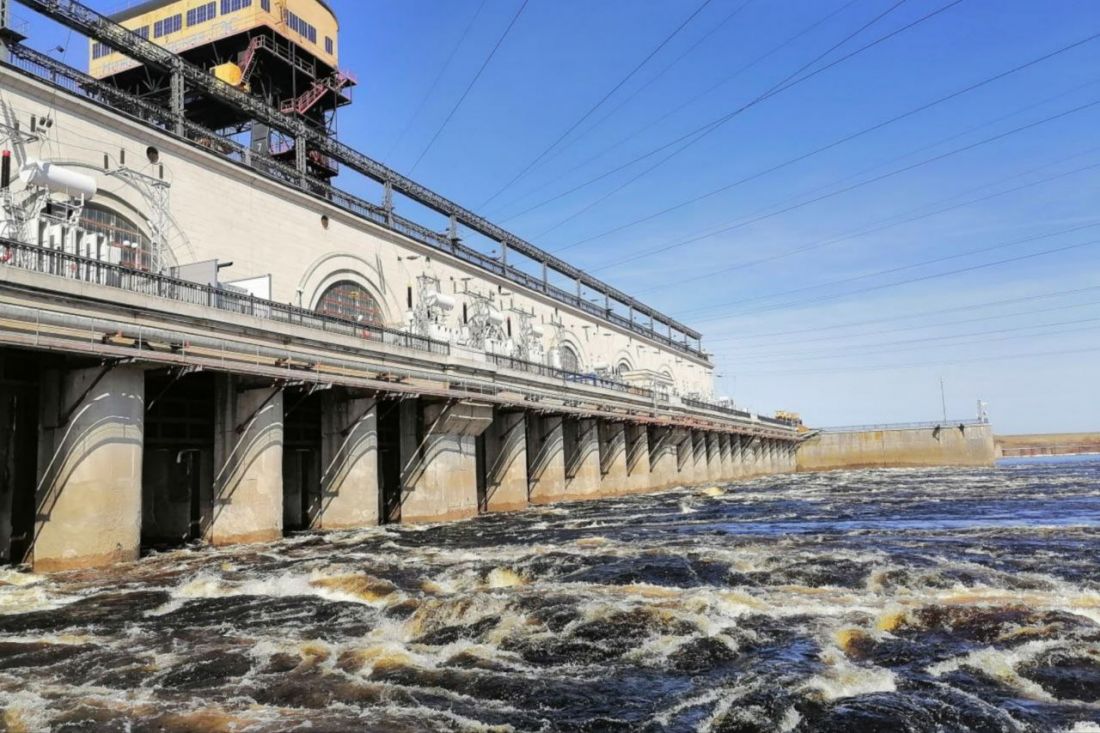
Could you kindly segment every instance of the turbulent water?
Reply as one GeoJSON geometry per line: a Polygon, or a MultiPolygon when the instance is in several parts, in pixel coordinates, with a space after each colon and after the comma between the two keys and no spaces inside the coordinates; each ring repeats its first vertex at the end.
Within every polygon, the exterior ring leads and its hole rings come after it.
{"type": "Polygon", "coordinates": [[[352,533],[298,536],[264,548],[179,550],[108,571],[41,578],[5,571],[0,576],[0,730],[236,731],[489,730],[544,731],[1100,731],[1100,460],[1004,465],[994,470],[876,471],[772,477],[735,485],[569,505],[432,527],[387,527],[352,533]]]}

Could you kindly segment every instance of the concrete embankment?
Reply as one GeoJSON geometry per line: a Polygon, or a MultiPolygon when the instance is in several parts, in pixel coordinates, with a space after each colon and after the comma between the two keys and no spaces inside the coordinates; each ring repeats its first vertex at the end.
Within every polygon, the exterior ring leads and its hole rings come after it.
{"type": "Polygon", "coordinates": [[[997,457],[1018,457],[1052,455],[1067,455],[1095,453],[1100,454],[1100,433],[1094,432],[1070,433],[999,435],[995,437],[997,457]]]}
{"type": "Polygon", "coordinates": [[[955,422],[940,424],[934,423],[823,431],[801,445],[797,453],[797,471],[818,471],[886,467],[959,466],[990,466],[996,459],[992,426],[980,423],[955,422]]]}

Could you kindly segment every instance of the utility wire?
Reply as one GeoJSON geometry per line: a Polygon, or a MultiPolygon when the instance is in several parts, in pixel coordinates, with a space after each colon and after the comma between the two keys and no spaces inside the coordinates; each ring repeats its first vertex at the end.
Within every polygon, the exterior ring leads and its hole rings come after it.
{"type": "MultiPolygon", "coordinates": [[[[984,184],[961,191],[954,195],[938,201],[922,205],[901,213],[888,216],[871,223],[869,228],[802,246],[796,251],[803,252],[874,233],[937,215],[941,213],[1038,185],[1079,172],[1080,168],[1012,188],[898,221],[892,220],[918,212],[925,208],[956,200],[962,194],[981,190],[1061,163],[1074,158],[1079,158],[1094,152],[1100,147],[1094,147],[1006,177],[1001,175],[993,184],[984,184]]],[[[1100,81],[1098,78],[1008,114],[913,150],[804,192],[776,204],[769,204],[758,208],[746,215],[750,218],[766,211],[775,206],[826,190],[922,152],[926,152],[940,145],[1037,107],[1100,81]]],[[[674,282],[658,283],[636,291],[636,296],[715,277],[745,267],[785,257],[787,252],[765,258],[716,269],[694,276],[676,278],[674,282]]]]}
{"type": "Polygon", "coordinates": [[[1100,239],[1044,250],[1037,252],[956,269],[889,283],[881,284],[843,293],[834,294],[801,301],[793,301],[773,306],[746,311],[736,314],[728,314],[697,319],[700,322],[719,320],[734,315],[756,314],[793,307],[804,306],[870,292],[949,276],[1031,259],[1043,256],[1100,244],[1100,239]]]}
{"type": "Polygon", "coordinates": [[[444,120],[420,154],[410,169],[411,175],[417,167],[433,146],[440,135],[449,123],[472,89],[528,5],[529,0],[523,0],[510,22],[482,64],[444,120]]]}
{"type": "Polygon", "coordinates": [[[476,208],[482,209],[512,185],[519,180],[586,120],[639,71],[696,17],[710,4],[713,0],[704,0],[701,4],[678,26],[669,34],[625,76],[614,86],[594,105],[572,124],[553,142],[545,148],[511,179],[476,208]]]}
{"type": "MultiPolygon", "coordinates": [[[[900,1],[816,58],[809,62],[761,95],[724,116],[686,134],[662,147],[666,148],[684,141],[681,145],[664,157],[582,208],[574,212],[537,235],[542,236],[577,218],[625,188],[631,185],[705,138],[748,109],[810,79],[827,70],[867,50],[934,17],[963,1],[954,0],[946,5],[859,48],[799,78],[794,78],[898,7],[907,0],[900,1]]],[[[556,197],[560,198],[647,157],[657,151],[650,152],[556,197]]],[[[575,242],[550,251],[557,253],[578,245],[584,242],[575,242]]]]}
{"type": "Polygon", "coordinates": [[[887,371],[932,366],[932,367],[993,361],[999,362],[1010,360],[1050,356],[1068,356],[1100,352],[1100,347],[1091,348],[1027,352],[986,356],[966,359],[952,359],[912,363],[868,366],[828,367],[817,369],[771,370],[763,372],[738,373],[738,376],[780,376],[831,373],[842,371],[846,373],[869,371],[887,371]]]}
{"type": "MultiPolygon", "coordinates": [[[[579,170],[610,152],[651,129],[665,120],[738,77],[742,74],[839,14],[860,0],[849,0],[844,5],[828,14],[786,39],[701,92],[652,121],[609,146],[604,147],[593,156],[534,189],[504,204],[505,208],[540,191],[579,170]]],[[[501,221],[508,221],[519,216],[524,212],[501,218],[501,221]]],[[[646,157],[670,146],[678,141],[669,144],[649,153],[646,157]]]]}
{"type": "MultiPolygon", "coordinates": [[[[981,330],[955,334],[944,334],[919,338],[854,345],[840,349],[813,350],[801,352],[784,352],[773,355],[751,355],[745,363],[760,365],[796,360],[813,360],[873,356],[918,348],[926,348],[928,344],[966,338],[975,340],[961,344],[941,344],[941,347],[954,347],[979,342],[973,337],[990,336],[998,336],[1039,329],[1053,329],[1063,326],[1073,326],[1100,322],[1100,316],[1038,324],[1016,326],[1007,328],[981,330]]],[[[1060,331],[1051,330],[1041,336],[1058,335],[1097,328],[1096,324],[1084,329],[1067,329],[1060,331]]],[[[993,338],[980,341],[998,341],[1002,338],[993,338]]],[[[1035,334],[1027,338],[1036,338],[1035,334]]]]}
{"type": "MultiPolygon", "coordinates": [[[[1018,317],[1024,317],[1047,313],[1100,305],[1100,301],[1095,300],[1082,303],[1077,303],[1009,313],[1002,313],[965,319],[954,319],[945,321],[857,333],[846,336],[828,335],[774,342],[766,344],[746,345],[738,346],[735,352],[727,352],[730,357],[743,358],[746,354],[750,358],[761,356],[782,356],[803,353],[796,351],[792,352],[788,351],[764,354],[746,352],[746,349],[766,350],[776,346],[799,345],[826,341],[833,342],[840,340],[892,334],[908,331],[916,331],[947,326],[953,326],[1018,317]]],[[[864,345],[854,343],[853,349],[864,345]]]]}
{"type": "Polygon", "coordinates": [[[559,156],[567,149],[572,146],[612,117],[627,104],[662,78],[674,67],[720,30],[750,4],[753,0],[744,0],[729,13],[717,24],[653,76],[620,99],[616,105],[592,124],[578,133],[551,152],[542,160],[542,165],[559,156]]]}
{"type": "MultiPolygon", "coordinates": [[[[671,314],[678,318],[688,315],[713,310],[717,308],[725,309],[733,306],[795,294],[819,288],[840,285],[904,271],[1000,249],[1071,233],[1100,226],[1100,221],[1040,235],[1036,235],[997,244],[980,247],[894,267],[788,290],[689,309],[671,314]]],[[[1100,168],[1099,162],[1073,172],[1100,168]]]]}
{"type": "MultiPolygon", "coordinates": [[[[1100,290],[1099,285],[992,301],[988,301],[901,315],[806,328],[758,333],[747,333],[732,335],[723,335],[708,338],[708,342],[768,338],[793,335],[818,334],[823,331],[852,328],[924,317],[992,307],[1062,297],[1100,290]]],[[[753,348],[766,347],[774,344],[755,344],[753,348]]],[[[822,339],[849,337],[841,336],[821,336],[822,339]]],[[[896,330],[907,330],[921,326],[913,326],[896,330]]],[[[1044,312],[1040,310],[1033,312],[1044,312]]],[[[994,318],[1001,316],[990,316],[994,318]]]]}
{"type": "Polygon", "coordinates": [[[749,182],[783,169],[904,120],[1065,53],[1100,38],[1100,32],[1062,47],[1009,69],[958,89],[954,91],[860,130],[837,139],[827,144],[767,168],[655,212],[569,244],[556,250],[557,252],[587,243],[661,217],[688,206],[718,195],[749,182]]]}
{"type": "Polygon", "coordinates": [[[488,0],[482,0],[456,42],[451,49],[447,57],[430,85],[414,109],[405,126],[386,152],[382,159],[389,160],[394,151],[400,144],[415,122],[450,66],[459,49],[465,41],[485,6],[488,0]]]}
{"type": "Polygon", "coordinates": [[[998,134],[922,160],[845,187],[835,191],[815,197],[745,221],[721,228],[708,234],[698,236],[676,242],[647,249],[635,255],[606,263],[588,270],[594,273],[680,247],[802,208],[931,164],[973,149],[983,146],[1088,109],[1100,104],[1100,98],[1070,109],[998,134]]]}

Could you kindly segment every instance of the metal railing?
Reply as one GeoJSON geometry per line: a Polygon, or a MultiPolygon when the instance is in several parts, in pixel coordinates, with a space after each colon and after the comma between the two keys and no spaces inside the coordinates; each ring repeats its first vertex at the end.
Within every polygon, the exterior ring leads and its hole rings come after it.
{"type": "Polygon", "coordinates": [[[547,365],[500,354],[487,354],[489,361],[498,366],[519,371],[523,371],[541,376],[578,384],[584,384],[634,395],[648,399],[653,399],[654,395],[652,390],[596,375],[568,371],[547,365]]]}
{"type": "Polygon", "coordinates": [[[734,408],[691,398],[682,398],[681,401],[683,405],[697,409],[701,409],[713,411],[731,415],[747,419],[751,419],[751,413],[734,408]]]}
{"type": "Polygon", "coordinates": [[[363,323],[316,313],[306,309],[216,287],[149,272],[57,250],[0,238],[0,266],[12,267],[120,289],[149,296],[297,325],[330,333],[337,333],[387,345],[399,346],[445,356],[451,352],[447,343],[371,323],[363,323]]]}
{"type": "Polygon", "coordinates": [[[828,433],[865,432],[879,430],[905,430],[947,428],[962,426],[978,426],[989,425],[988,421],[977,419],[963,419],[961,420],[932,421],[884,424],[876,424],[830,427],[816,428],[819,432],[828,433]]]}
{"type": "MultiPolygon", "coordinates": [[[[686,342],[688,338],[700,339],[700,334],[540,249],[343,144],[303,128],[257,99],[227,86],[168,51],[138,37],[77,2],[25,2],[31,9],[75,26],[102,41],[163,68],[176,68],[195,88],[298,137],[309,140],[325,156],[375,180],[381,181],[417,202],[446,215],[473,230],[559,272],[631,309],[632,317],[636,312],[685,336],[681,342],[609,309],[599,307],[577,294],[573,294],[433,232],[425,240],[405,232],[425,229],[388,211],[380,223],[434,247],[438,247],[511,280],[678,351],[709,361],[709,355],[686,342]]],[[[334,188],[290,167],[290,173],[272,176],[267,169],[281,167],[280,163],[252,151],[223,136],[200,128],[169,110],[133,96],[19,44],[11,46],[13,67],[72,92],[95,100],[172,135],[178,135],[287,184],[315,195],[325,195],[334,188]]]]}

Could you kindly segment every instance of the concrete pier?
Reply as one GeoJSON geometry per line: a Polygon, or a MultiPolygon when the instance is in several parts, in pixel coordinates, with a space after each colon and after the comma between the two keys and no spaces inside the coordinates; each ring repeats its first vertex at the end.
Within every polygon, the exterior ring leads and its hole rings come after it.
{"type": "Polygon", "coordinates": [[[523,510],[528,506],[528,466],[526,433],[527,423],[525,413],[521,411],[496,409],[493,414],[492,422],[483,434],[485,459],[483,484],[484,491],[482,510],[491,512],[523,510]]]}
{"type": "Polygon", "coordinates": [[[493,422],[492,406],[467,401],[430,402],[421,408],[420,418],[424,433],[409,452],[407,443],[402,446],[402,456],[405,466],[400,517],[403,523],[440,522],[472,517],[478,513],[478,486],[476,440],[493,422]]]}
{"type": "Polygon", "coordinates": [[[208,540],[215,545],[273,541],[283,535],[283,430],[284,408],[283,391],[280,385],[255,383],[229,374],[217,379],[215,395],[217,412],[215,428],[213,506],[208,540]]]}
{"type": "Polygon", "coordinates": [[[626,452],[626,485],[625,490],[629,493],[637,493],[644,492],[656,487],[654,479],[651,473],[649,455],[649,438],[646,426],[642,424],[628,423],[624,425],[624,432],[626,452]]]}
{"type": "Polygon", "coordinates": [[[329,391],[323,394],[322,409],[322,446],[321,503],[312,525],[318,529],[338,529],[368,527],[378,524],[380,508],[377,421],[378,401],[372,398],[352,396],[338,391],[329,391]]]}
{"type": "Polygon", "coordinates": [[[623,423],[599,420],[597,424],[599,447],[601,480],[600,485],[600,494],[608,496],[623,494],[628,492],[628,478],[625,429],[623,423]]]}
{"type": "Polygon", "coordinates": [[[566,418],[563,423],[563,453],[565,464],[565,484],[562,499],[575,500],[590,498],[601,494],[603,484],[602,478],[597,420],[589,418],[566,418]]]}
{"type": "Polygon", "coordinates": [[[719,444],[719,435],[716,433],[704,433],[707,474],[707,480],[718,484],[724,480],[721,452],[719,444]]]}
{"type": "Polygon", "coordinates": [[[660,426],[650,426],[647,431],[649,454],[650,488],[655,489],[662,489],[674,486],[679,483],[679,465],[680,455],[678,438],[681,443],[683,439],[683,432],[672,428],[660,426]]]}
{"type": "Polygon", "coordinates": [[[563,417],[559,415],[533,414],[527,418],[527,452],[529,500],[533,504],[546,504],[561,500],[564,496],[566,483],[564,450],[563,417]]]}
{"type": "Polygon", "coordinates": [[[32,555],[35,571],[48,572],[105,565],[136,559],[140,555],[144,401],[144,372],[139,368],[108,363],[100,366],[69,370],[51,370],[42,377],[37,489],[35,499],[37,508],[32,555]]]}

